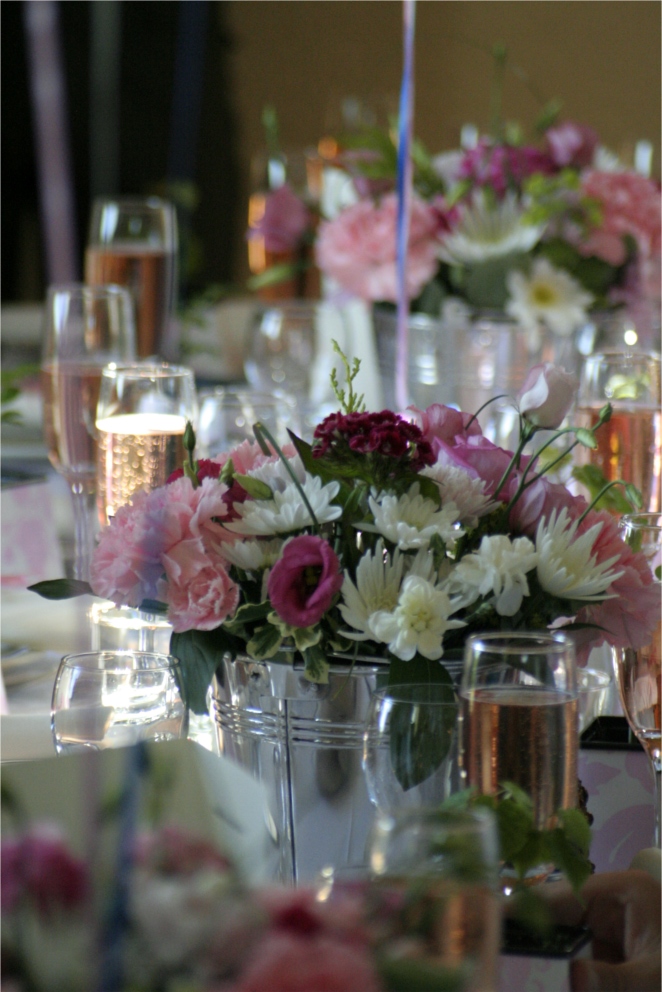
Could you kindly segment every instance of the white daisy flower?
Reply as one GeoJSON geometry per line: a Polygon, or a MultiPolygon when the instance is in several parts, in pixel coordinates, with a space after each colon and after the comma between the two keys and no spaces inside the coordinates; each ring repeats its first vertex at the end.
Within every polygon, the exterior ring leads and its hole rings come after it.
{"type": "Polygon", "coordinates": [[[277,561],[281,554],[284,542],[278,538],[271,540],[246,540],[233,543],[228,542],[217,545],[217,549],[226,561],[247,572],[258,571],[271,566],[277,561]]]}
{"type": "Polygon", "coordinates": [[[461,524],[468,527],[476,527],[479,518],[492,511],[497,505],[485,491],[487,483],[482,479],[473,477],[458,466],[444,465],[438,462],[433,465],[423,468],[420,474],[433,479],[439,486],[443,503],[451,502],[457,507],[458,519],[461,524]]]}
{"type": "MultiPolygon", "coordinates": [[[[227,529],[239,534],[272,536],[279,533],[286,534],[311,526],[313,521],[297,487],[288,476],[288,480],[281,491],[274,491],[272,500],[247,500],[242,503],[233,503],[234,508],[241,518],[225,525],[227,529]]],[[[318,523],[331,522],[341,516],[342,510],[340,506],[332,505],[331,501],[338,493],[340,486],[336,480],[323,486],[319,477],[306,473],[301,485],[318,523]]]]}
{"type": "Polygon", "coordinates": [[[397,605],[403,573],[405,559],[396,548],[393,558],[384,550],[383,540],[379,539],[373,552],[368,551],[363,555],[356,569],[356,586],[346,571],[341,593],[343,601],[338,605],[344,621],[354,630],[342,632],[346,637],[356,640],[375,639],[370,620],[378,611],[392,612],[397,605]]]}
{"type": "Polygon", "coordinates": [[[417,652],[431,660],[439,660],[443,654],[443,638],[446,630],[466,626],[462,621],[449,619],[456,608],[444,590],[416,574],[409,574],[404,581],[396,609],[392,612],[382,611],[372,616],[371,625],[376,639],[388,644],[389,650],[397,657],[406,661],[412,659],[417,652]]]}
{"type": "Polygon", "coordinates": [[[535,332],[540,320],[554,333],[566,337],[585,321],[587,308],[593,303],[593,296],[581,288],[579,283],[566,272],[555,268],[545,257],[534,260],[530,276],[514,269],[507,275],[507,286],[511,297],[506,306],[506,312],[519,322],[521,326],[535,332]]]}
{"type": "Polygon", "coordinates": [[[597,565],[597,556],[591,553],[595,541],[603,526],[602,520],[577,538],[578,521],[571,522],[565,507],[558,514],[554,509],[549,518],[540,521],[536,535],[536,547],[538,555],[537,576],[543,589],[555,596],[592,602],[614,597],[606,592],[610,584],[623,574],[623,570],[615,572],[609,569],[620,559],[616,554],[597,565]]]}
{"type": "Polygon", "coordinates": [[[481,596],[494,595],[496,611],[503,616],[512,616],[519,610],[524,595],[530,594],[526,575],[537,565],[537,556],[534,544],[527,537],[519,537],[513,540],[504,534],[483,537],[478,551],[467,555],[458,562],[447,584],[447,588],[458,608],[468,606],[481,596]]]}
{"type": "Polygon", "coordinates": [[[450,264],[471,265],[517,253],[527,253],[537,244],[544,230],[545,224],[531,224],[524,219],[526,210],[513,193],[509,193],[500,201],[495,204],[487,198],[482,190],[477,190],[470,204],[465,205],[459,222],[452,233],[444,235],[439,254],[442,260],[450,264]]]}
{"type": "MultiPolygon", "coordinates": [[[[266,463],[247,472],[248,476],[258,479],[268,485],[272,491],[282,491],[293,483],[290,475],[283,461],[279,460],[266,463]]],[[[300,457],[298,454],[288,458],[288,462],[299,482],[303,483],[306,473],[300,457]]]]}
{"type": "Polygon", "coordinates": [[[455,526],[458,516],[458,509],[452,501],[448,501],[441,507],[420,493],[420,485],[417,481],[410,488],[408,493],[400,497],[381,493],[377,498],[369,496],[369,506],[374,518],[374,525],[362,525],[362,529],[380,534],[396,545],[401,550],[410,550],[426,547],[434,535],[439,535],[445,542],[453,542],[464,533],[455,526]]]}

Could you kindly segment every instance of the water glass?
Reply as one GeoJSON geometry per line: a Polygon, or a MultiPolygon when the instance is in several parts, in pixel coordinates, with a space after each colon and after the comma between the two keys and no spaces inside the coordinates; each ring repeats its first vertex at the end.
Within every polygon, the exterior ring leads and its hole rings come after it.
{"type": "Polygon", "coordinates": [[[578,696],[574,646],[572,640],[562,633],[516,632],[492,632],[469,636],[465,648],[464,668],[460,688],[461,728],[460,763],[464,785],[475,788],[479,794],[498,794],[502,783],[511,782],[523,789],[532,799],[535,826],[539,829],[552,828],[559,808],[575,808],[577,801],[578,696]]]}
{"type": "Polygon", "coordinates": [[[96,419],[98,441],[97,486],[99,517],[102,525],[108,523],[119,507],[129,501],[135,492],[151,490],[163,485],[174,470],[182,466],[185,458],[184,437],[187,421],[195,422],[197,415],[197,402],[193,372],[187,367],[163,364],[109,365],[103,370],[96,419]]]}
{"type": "Polygon", "coordinates": [[[156,197],[138,198],[112,198],[95,199],[92,209],[85,263],[85,280],[90,285],[112,283],[125,286],[133,297],[136,309],[138,354],[142,359],[158,353],[166,338],[175,303],[176,287],[176,266],[178,242],[175,205],[156,197]]]}
{"type": "Polygon", "coordinates": [[[574,451],[577,464],[596,466],[608,481],[622,480],[634,484],[642,493],[644,510],[654,512],[661,511],[660,449],[662,445],[662,416],[660,406],[660,355],[652,352],[620,351],[602,351],[587,357],[582,366],[575,421],[578,427],[594,428],[598,421],[601,409],[609,402],[613,410],[610,420],[596,432],[597,449],[579,447],[574,451]]]}
{"type": "Polygon", "coordinates": [[[580,735],[598,718],[605,712],[608,702],[609,693],[613,681],[610,674],[596,669],[588,668],[580,668],[577,672],[578,710],[578,731],[580,735]]]}
{"type": "Polygon", "coordinates": [[[500,901],[498,893],[498,846],[495,822],[488,810],[453,811],[402,809],[389,815],[377,815],[370,843],[370,864],[374,882],[366,894],[369,910],[368,917],[379,920],[382,944],[381,954],[386,969],[397,962],[398,974],[404,977],[408,972],[418,978],[415,988],[454,988],[462,992],[496,992],[498,955],[500,942],[500,901]]]}
{"type": "Polygon", "coordinates": [[[93,651],[114,650],[124,650],[148,652],[169,655],[172,626],[163,615],[152,614],[125,606],[119,607],[111,602],[105,601],[98,603],[94,603],[88,612],[91,631],[91,647],[93,651]]]}
{"type": "Polygon", "coordinates": [[[258,421],[266,427],[279,445],[289,442],[288,428],[298,435],[302,429],[295,399],[280,389],[265,393],[244,389],[235,390],[219,387],[213,390],[204,391],[199,394],[199,419],[197,433],[198,448],[201,456],[212,457],[226,453],[234,447],[246,440],[255,441],[253,426],[258,421]]]}
{"type": "Polygon", "coordinates": [[[173,656],[140,651],[95,651],[65,656],[62,660],[56,676],[51,703],[51,722],[56,752],[61,754],[88,749],[97,750],[132,745],[145,740],[163,741],[185,737],[187,730],[187,710],[182,699],[178,661],[173,656]]]}
{"type": "Polygon", "coordinates": [[[458,704],[452,687],[444,682],[389,686],[374,693],[368,711],[364,736],[363,765],[370,799],[379,811],[386,812],[399,809],[437,806],[453,791],[456,769],[458,704]]]}

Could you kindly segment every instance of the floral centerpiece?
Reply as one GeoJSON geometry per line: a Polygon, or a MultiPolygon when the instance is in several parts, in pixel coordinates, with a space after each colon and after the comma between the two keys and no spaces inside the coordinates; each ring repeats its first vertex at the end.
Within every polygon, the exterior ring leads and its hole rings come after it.
{"type": "MultiPolygon", "coordinates": [[[[659,616],[659,597],[645,558],[628,547],[619,536],[615,518],[588,505],[545,474],[566,452],[544,461],[544,453],[559,436],[593,448],[594,430],[558,428],[572,402],[577,380],[549,364],[531,369],[519,396],[520,442],[513,453],[485,439],[475,416],[438,404],[422,410],[367,412],[352,386],[359,367],[344,360],[345,385],[331,377],[341,409],[318,424],[311,444],[294,435],[281,451],[264,427],[255,424],[256,442],[244,442],[220,458],[195,461],[193,431],[188,430],[189,461],[161,489],[137,494],[103,530],[92,560],[90,583],[48,582],[32,587],[44,595],[57,597],[90,591],[118,604],[164,610],[173,626],[172,653],[181,660],[189,704],[204,712],[206,690],[223,652],[290,663],[295,653],[303,659],[307,679],[324,683],[335,658],[377,657],[388,664],[391,683],[450,680],[443,663],[473,630],[568,627],[583,650],[603,642],[636,647],[647,642],[659,616]],[[553,431],[533,454],[522,453],[542,430],[553,431]]],[[[595,430],[611,416],[607,405],[595,430]]]]}

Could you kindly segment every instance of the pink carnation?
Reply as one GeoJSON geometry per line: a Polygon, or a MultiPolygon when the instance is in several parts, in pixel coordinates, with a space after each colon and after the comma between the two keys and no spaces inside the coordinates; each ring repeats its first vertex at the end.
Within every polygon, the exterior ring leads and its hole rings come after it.
{"type": "MultiPolygon", "coordinates": [[[[377,204],[365,199],[345,210],[336,218],[320,225],[316,249],[316,261],[324,273],[334,278],[346,290],[361,298],[373,301],[397,301],[396,245],[397,197],[390,193],[377,204]]],[[[406,290],[409,298],[415,298],[437,271],[437,218],[433,208],[414,196],[412,203],[406,273],[406,290]]]]}
{"type": "Polygon", "coordinates": [[[292,539],[285,547],[281,557],[272,568],[268,582],[268,594],[275,611],[287,623],[295,627],[309,627],[315,625],[329,608],[343,581],[338,558],[328,542],[316,536],[304,535],[292,539]]]}
{"type": "Polygon", "coordinates": [[[284,253],[296,250],[310,226],[310,214],[304,202],[296,195],[287,183],[266,195],[264,212],[261,218],[248,232],[248,238],[263,237],[265,249],[270,252],[284,253]]]}
{"type": "Polygon", "coordinates": [[[160,581],[157,588],[158,598],[168,603],[168,618],[175,632],[183,632],[190,629],[209,630],[216,628],[236,609],[239,599],[239,590],[226,571],[222,560],[218,555],[206,552],[202,541],[198,538],[185,538],[163,555],[163,564],[166,578],[160,581]]]}
{"type": "Polygon", "coordinates": [[[560,168],[570,167],[585,168],[591,165],[599,139],[597,132],[589,126],[566,120],[548,129],[545,135],[548,154],[556,166],[560,168]]]}
{"type": "Polygon", "coordinates": [[[582,191],[584,195],[598,201],[602,210],[602,220],[599,228],[577,244],[577,248],[584,256],[596,256],[616,267],[626,261],[626,249],[623,238],[627,233],[635,239],[640,256],[644,260],[659,258],[661,249],[661,202],[660,191],[654,182],[634,172],[605,172],[594,170],[586,173],[582,180],[582,191]]]}

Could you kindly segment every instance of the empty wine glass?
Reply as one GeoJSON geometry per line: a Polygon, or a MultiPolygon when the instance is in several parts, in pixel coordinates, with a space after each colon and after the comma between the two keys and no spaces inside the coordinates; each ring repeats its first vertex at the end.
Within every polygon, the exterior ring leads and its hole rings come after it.
{"type": "Polygon", "coordinates": [[[187,728],[187,709],[183,702],[180,687],[179,662],[172,656],[140,651],[98,651],[65,656],[61,662],[56,676],[51,703],[51,722],[56,752],[60,754],[86,749],[98,750],[135,744],[147,740],[163,741],[185,737],[187,728]]]}
{"type": "Polygon", "coordinates": [[[165,484],[171,473],[182,466],[185,458],[184,437],[187,421],[195,422],[197,415],[197,400],[193,372],[186,367],[163,364],[108,365],[103,371],[96,416],[98,443],[97,484],[99,515],[102,525],[108,523],[119,507],[130,500],[136,491],[149,491],[165,484]]]}
{"type": "MultiPolygon", "coordinates": [[[[660,778],[662,770],[661,733],[661,706],[662,626],[660,619],[649,643],[635,649],[630,647],[613,649],[614,667],[624,712],[632,731],[643,746],[650,760],[655,780],[655,843],[660,847],[661,839],[660,814],[660,778]]],[[[658,589],[662,589],[660,578],[660,569],[662,562],[662,515],[655,513],[623,515],[619,524],[621,534],[634,550],[640,551],[646,556],[654,576],[658,589]]]]}
{"type": "Polygon", "coordinates": [[[204,391],[199,394],[199,421],[196,435],[200,454],[206,457],[213,457],[227,452],[245,440],[255,440],[253,425],[259,421],[268,429],[279,445],[289,442],[288,428],[298,434],[301,429],[296,400],[281,390],[266,393],[243,389],[230,389],[219,387],[213,390],[204,391]]]}
{"type": "Polygon", "coordinates": [[[50,463],[67,479],[72,493],[75,529],[74,574],[77,579],[87,579],[96,523],[95,509],[97,448],[95,418],[103,367],[112,361],[132,361],[135,357],[135,339],[132,302],[127,290],[117,286],[88,287],[80,284],[50,286],[47,294],[42,362],[42,387],[44,403],[44,429],[50,463]]]}
{"type": "Polygon", "coordinates": [[[138,198],[112,198],[96,199],[92,209],[85,263],[85,280],[90,285],[113,283],[128,287],[135,301],[138,355],[143,358],[157,354],[165,341],[169,323],[174,309],[176,288],[177,228],[175,205],[156,197],[138,198]]]}
{"type": "Polygon", "coordinates": [[[364,736],[363,762],[369,797],[378,810],[385,812],[401,808],[438,806],[453,790],[453,774],[455,770],[458,707],[453,688],[445,682],[388,686],[374,693],[368,711],[364,736]]]}

